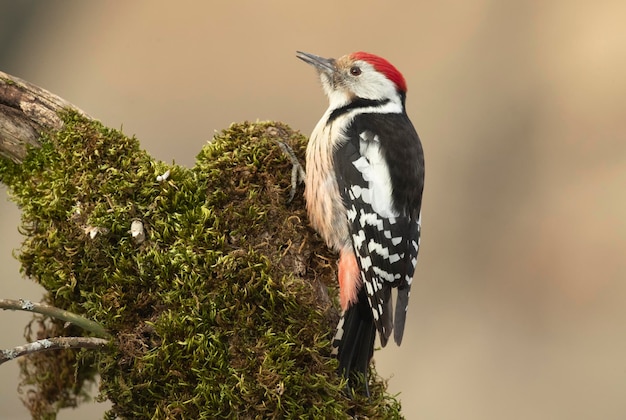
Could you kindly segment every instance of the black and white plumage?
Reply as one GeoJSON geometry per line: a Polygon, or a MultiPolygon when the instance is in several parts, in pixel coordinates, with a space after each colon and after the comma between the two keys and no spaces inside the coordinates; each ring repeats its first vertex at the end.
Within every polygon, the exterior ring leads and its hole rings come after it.
{"type": "Polygon", "coordinates": [[[420,242],[422,192],[424,183],[424,161],[421,142],[405,111],[406,84],[400,72],[386,60],[368,53],[358,52],[336,59],[327,59],[299,51],[297,56],[317,69],[329,101],[329,107],[313,131],[307,149],[305,194],[310,222],[330,247],[340,252],[339,269],[340,299],[343,312],[334,341],[342,373],[349,377],[353,371],[365,376],[372,356],[376,330],[384,347],[394,331],[394,341],[399,345],[402,341],[412,278],[414,274],[420,242]],[[391,288],[397,288],[396,309],[392,309],[391,288]]]}

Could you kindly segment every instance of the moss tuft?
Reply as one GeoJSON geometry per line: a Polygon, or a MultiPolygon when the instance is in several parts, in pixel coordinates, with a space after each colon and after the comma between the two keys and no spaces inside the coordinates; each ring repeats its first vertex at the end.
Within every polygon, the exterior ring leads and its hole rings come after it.
{"type": "MultiPolygon", "coordinates": [[[[385,393],[385,386],[372,369],[372,399],[349,400],[343,391],[345,383],[336,374],[337,363],[330,355],[330,339],[337,319],[334,258],[308,226],[301,193],[288,205],[286,201],[290,187],[291,163],[278,146],[277,141],[288,143],[302,160],[307,139],[282,124],[270,122],[234,124],[219,134],[201,150],[193,170],[154,161],[140,148],[137,140],[71,113],[64,114],[64,130],[45,137],[40,148],[31,150],[22,166],[0,160],[0,179],[8,185],[23,211],[22,230],[26,237],[19,256],[25,274],[46,287],[48,303],[84,315],[103,324],[115,338],[108,352],[51,352],[29,357],[23,365],[25,384],[32,388],[27,402],[35,418],[45,418],[80,400],[83,387],[97,371],[101,376],[101,396],[114,402],[106,418],[344,418],[349,411],[363,418],[400,418],[398,400],[385,393]],[[133,220],[142,221],[147,239],[139,244],[128,231],[133,220]],[[167,170],[171,173],[166,181],[155,179],[167,170]]],[[[40,322],[38,336],[77,333],[55,323],[40,322]]]]}

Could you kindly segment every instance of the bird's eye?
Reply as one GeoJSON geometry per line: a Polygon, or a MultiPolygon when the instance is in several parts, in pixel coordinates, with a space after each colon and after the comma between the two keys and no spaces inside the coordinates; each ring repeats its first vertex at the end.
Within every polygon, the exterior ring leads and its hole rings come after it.
{"type": "Polygon", "coordinates": [[[354,76],[358,76],[360,75],[362,71],[361,70],[358,66],[354,66],[350,68],[350,74],[354,76]]]}

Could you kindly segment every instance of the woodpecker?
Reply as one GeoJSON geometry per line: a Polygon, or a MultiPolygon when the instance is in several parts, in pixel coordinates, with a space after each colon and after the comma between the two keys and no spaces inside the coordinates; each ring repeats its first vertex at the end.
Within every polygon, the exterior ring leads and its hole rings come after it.
{"type": "Polygon", "coordinates": [[[420,139],[405,110],[407,86],[403,75],[387,60],[367,52],[356,52],[337,59],[326,58],[298,51],[296,56],[316,69],[330,105],[311,133],[306,152],[305,200],[310,223],[330,247],[339,253],[338,276],[342,314],[333,343],[333,351],[339,360],[339,370],[350,382],[356,373],[361,374],[365,393],[369,396],[367,372],[373,353],[376,330],[384,348],[393,330],[395,342],[400,345],[402,340],[411,285],[420,244],[422,194],[424,183],[424,157],[420,139]],[[398,288],[394,314],[391,294],[393,288],[398,288]]]}

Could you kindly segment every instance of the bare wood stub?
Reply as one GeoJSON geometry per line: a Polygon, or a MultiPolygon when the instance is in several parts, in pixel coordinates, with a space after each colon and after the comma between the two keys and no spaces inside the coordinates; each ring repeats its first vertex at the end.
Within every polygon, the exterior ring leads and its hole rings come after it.
{"type": "Polygon", "coordinates": [[[66,108],[72,109],[84,115],[82,111],[70,103],[46,90],[13,76],[0,71],[0,154],[16,162],[21,162],[27,154],[27,146],[38,146],[40,133],[47,131],[59,130],[62,126],[63,122],[57,113],[66,108]]]}

